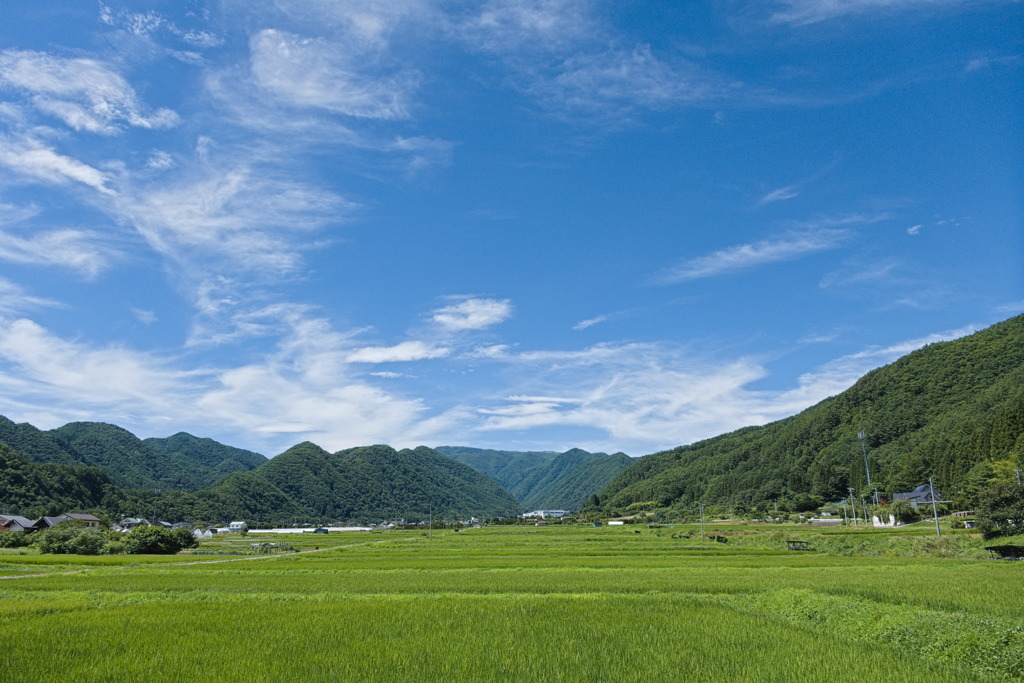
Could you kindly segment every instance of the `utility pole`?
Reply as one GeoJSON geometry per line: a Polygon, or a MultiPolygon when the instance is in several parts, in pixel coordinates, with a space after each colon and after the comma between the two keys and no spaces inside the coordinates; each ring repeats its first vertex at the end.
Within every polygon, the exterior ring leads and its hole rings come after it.
{"type": "Polygon", "coordinates": [[[700,503],[700,516],[701,538],[703,542],[705,540],[704,519],[704,505],[700,503]]]}
{"type": "Polygon", "coordinates": [[[432,502],[429,507],[429,516],[428,527],[429,533],[428,540],[432,540],[432,502]]]}
{"type": "Polygon", "coordinates": [[[871,480],[869,468],[865,441],[866,435],[865,431],[861,431],[857,433],[857,435],[861,442],[865,468],[867,482],[867,486],[871,488],[871,480]]]}
{"type": "Polygon", "coordinates": [[[1020,469],[1014,469],[1013,472],[1015,473],[1018,485],[1022,484],[1021,475],[1022,470],[1020,469]]]}
{"type": "Polygon", "coordinates": [[[852,513],[851,517],[853,518],[854,522],[855,529],[859,528],[858,527],[858,520],[856,511],[855,502],[854,489],[849,486],[848,490],[850,498],[852,513]]]}
{"type": "Polygon", "coordinates": [[[864,514],[864,519],[866,527],[869,525],[868,511],[868,507],[866,503],[866,496],[862,495],[862,507],[864,514]]]}
{"type": "Polygon", "coordinates": [[[936,498],[935,493],[934,487],[932,481],[932,477],[929,478],[930,495],[933,509],[933,513],[935,525],[937,536],[941,536],[941,531],[939,526],[939,522],[937,514],[936,498]]]}

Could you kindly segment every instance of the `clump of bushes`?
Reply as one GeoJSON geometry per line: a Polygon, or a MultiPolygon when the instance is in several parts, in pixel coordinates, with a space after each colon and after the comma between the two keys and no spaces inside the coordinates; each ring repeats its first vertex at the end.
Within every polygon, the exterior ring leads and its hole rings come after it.
{"type": "Polygon", "coordinates": [[[4,530],[0,532],[0,548],[17,548],[27,546],[29,541],[28,536],[22,532],[18,531],[10,531],[4,530]]]}
{"type": "Polygon", "coordinates": [[[125,534],[112,531],[104,531],[78,524],[67,523],[46,529],[25,539],[43,554],[69,554],[88,555],[111,554],[174,554],[183,549],[198,547],[198,542],[190,529],[180,528],[171,530],[153,526],[139,526],[125,534]]]}

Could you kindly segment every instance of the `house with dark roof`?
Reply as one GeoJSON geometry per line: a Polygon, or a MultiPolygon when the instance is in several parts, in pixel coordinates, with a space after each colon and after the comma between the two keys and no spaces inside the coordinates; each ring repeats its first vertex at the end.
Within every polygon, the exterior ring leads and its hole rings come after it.
{"type": "Polygon", "coordinates": [[[68,521],[75,521],[92,528],[99,528],[101,524],[101,520],[97,517],[93,515],[84,513],[66,513],[60,516],[64,518],[68,521]]]}
{"type": "Polygon", "coordinates": [[[34,522],[35,529],[41,531],[47,528],[53,527],[68,520],[65,516],[62,515],[58,516],[44,516],[34,522]]]}
{"type": "Polygon", "coordinates": [[[0,530],[15,531],[19,531],[23,533],[29,533],[35,530],[34,522],[27,518],[15,515],[0,515],[0,530]]]}
{"type": "Polygon", "coordinates": [[[895,493],[892,500],[907,500],[915,508],[922,504],[929,504],[933,502],[943,502],[941,494],[938,490],[933,489],[930,484],[922,484],[910,492],[900,493],[895,493]]]}

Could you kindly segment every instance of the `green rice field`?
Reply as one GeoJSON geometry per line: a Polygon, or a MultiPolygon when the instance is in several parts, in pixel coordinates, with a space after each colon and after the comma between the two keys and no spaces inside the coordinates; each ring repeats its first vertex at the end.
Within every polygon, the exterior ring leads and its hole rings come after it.
{"type": "Polygon", "coordinates": [[[1024,671],[1024,563],[996,561],[962,547],[967,537],[935,543],[925,536],[882,534],[817,539],[822,546],[875,545],[876,555],[787,551],[785,541],[796,532],[736,532],[727,544],[702,539],[691,530],[556,525],[547,527],[494,527],[461,531],[305,534],[298,537],[236,536],[203,545],[194,555],[88,557],[0,553],[0,627],[7,638],[0,664],[0,681],[606,681],[949,681],[1020,680],[1024,671]],[[244,554],[258,541],[288,541],[300,551],[267,556],[244,554]]]}

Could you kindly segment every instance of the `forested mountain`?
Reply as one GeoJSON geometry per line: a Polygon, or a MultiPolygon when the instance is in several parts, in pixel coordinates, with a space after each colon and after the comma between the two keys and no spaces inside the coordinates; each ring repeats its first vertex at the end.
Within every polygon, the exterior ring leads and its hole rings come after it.
{"type": "Polygon", "coordinates": [[[0,444],[6,444],[29,462],[40,463],[75,464],[101,468],[118,487],[133,489],[169,489],[195,491],[212,484],[231,472],[251,470],[267,459],[256,453],[223,445],[209,439],[201,439],[183,433],[164,439],[149,439],[142,441],[128,431],[114,425],[95,422],[74,422],[53,430],[42,431],[29,424],[16,424],[0,415],[0,444]]]}
{"type": "Polygon", "coordinates": [[[865,432],[872,483],[886,499],[892,492],[907,491],[933,477],[935,485],[948,499],[959,498],[970,505],[973,494],[991,478],[993,471],[1019,465],[1024,453],[1024,316],[1018,316],[962,339],[929,345],[863,376],[853,387],[792,417],[760,427],[752,427],[642,458],[615,477],[600,494],[600,505],[607,510],[641,507],[671,506],[683,510],[696,501],[750,507],[778,500],[780,507],[788,509],[845,496],[849,486],[867,494],[865,466],[858,432],[865,432]]]}
{"type": "Polygon", "coordinates": [[[589,453],[576,448],[557,456],[538,476],[529,478],[517,490],[524,491],[523,504],[530,509],[561,509],[576,510],[589,498],[600,490],[621,471],[633,464],[633,459],[621,452],[613,454],[589,453]]]}
{"type": "Polygon", "coordinates": [[[252,470],[266,462],[267,458],[259,453],[222,444],[212,439],[196,437],[184,432],[180,432],[170,437],[164,438],[148,438],[142,441],[151,448],[181,461],[195,463],[195,467],[203,471],[202,477],[215,480],[230,473],[252,470]]]}
{"type": "Polygon", "coordinates": [[[441,446],[434,449],[449,457],[465,464],[497,482],[504,488],[509,491],[526,478],[545,467],[560,454],[555,451],[531,451],[525,452],[485,449],[460,446],[441,446]]]}
{"type": "Polygon", "coordinates": [[[519,511],[519,504],[496,483],[471,468],[428,448],[398,451],[387,446],[373,446],[348,449],[332,454],[309,442],[304,442],[267,461],[255,470],[233,473],[214,485],[192,494],[176,492],[160,495],[159,508],[165,516],[185,520],[245,519],[251,523],[280,523],[332,521],[366,523],[399,518],[418,521],[433,513],[436,517],[511,516],[519,511]]]}
{"type": "Polygon", "coordinates": [[[463,464],[428,448],[397,451],[387,446],[357,447],[332,454],[307,441],[270,460],[256,454],[182,434],[155,442],[162,452],[119,428],[97,423],[74,423],[53,432],[41,432],[28,425],[5,423],[3,435],[15,434],[39,456],[103,463],[103,468],[59,462],[31,462],[0,442],[0,510],[33,517],[66,510],[106,514],[112,518],[139,516],[176,521],[222,523],[230,519],[244,519],[254,524],[337,521],[365,523],[397,518],[420,520],[432,513],[437,517],[510,516],[519,512],[520,505],[494,481],[463,464]],[[233,472],[199,491],[171,490],[148,473],[179,465],[178,481],[196,481],[195,469],[232,468],[254,462],[263,461],[257,468],[233,472]]]}
{"type": "Polygon", "coordinates": [[[425,519],[429,513],[450,515],[509,516],[519,512],[519,504],[497,484],[470,467],[426,447],[397,451],[391,447],[379,445],[349,449],[331,454],[308,442],[293,447],[254,471],[279,488],[316,515],[342,520],[377,520],[389,518],[425,519]]]}
{"type": "Polygon", "coordinates": [[[98,468],[56,463],[31,463],[6,445],[0,443],[0,510],[34,518],[46,514],[57,514],[61,512],[102,508],[106,498],[116,490],[108,475],[98,468]]]}
{"type": "Polygon", "coordinates": [[[545,451],[539,452],[524,452],[493,450],[456,446],[442,446],[435,450],[470,466],[496,481],[528,509],[576,509],[591,496],[599,491],[619,472],[634,461],[625,454],[590,453],[580,449],[572,449],[563,453],[545,451]]]}
{"type": "Polygon", "coordinates": [[[5,444],[15,451],[23,458],[31,462],[42,463],[83,464],[83,459],[73,448],[54,437],[52,433],[43,431],[28,423],[15,423],[4,416],[0,416],[0,444],[5,444]]]}

